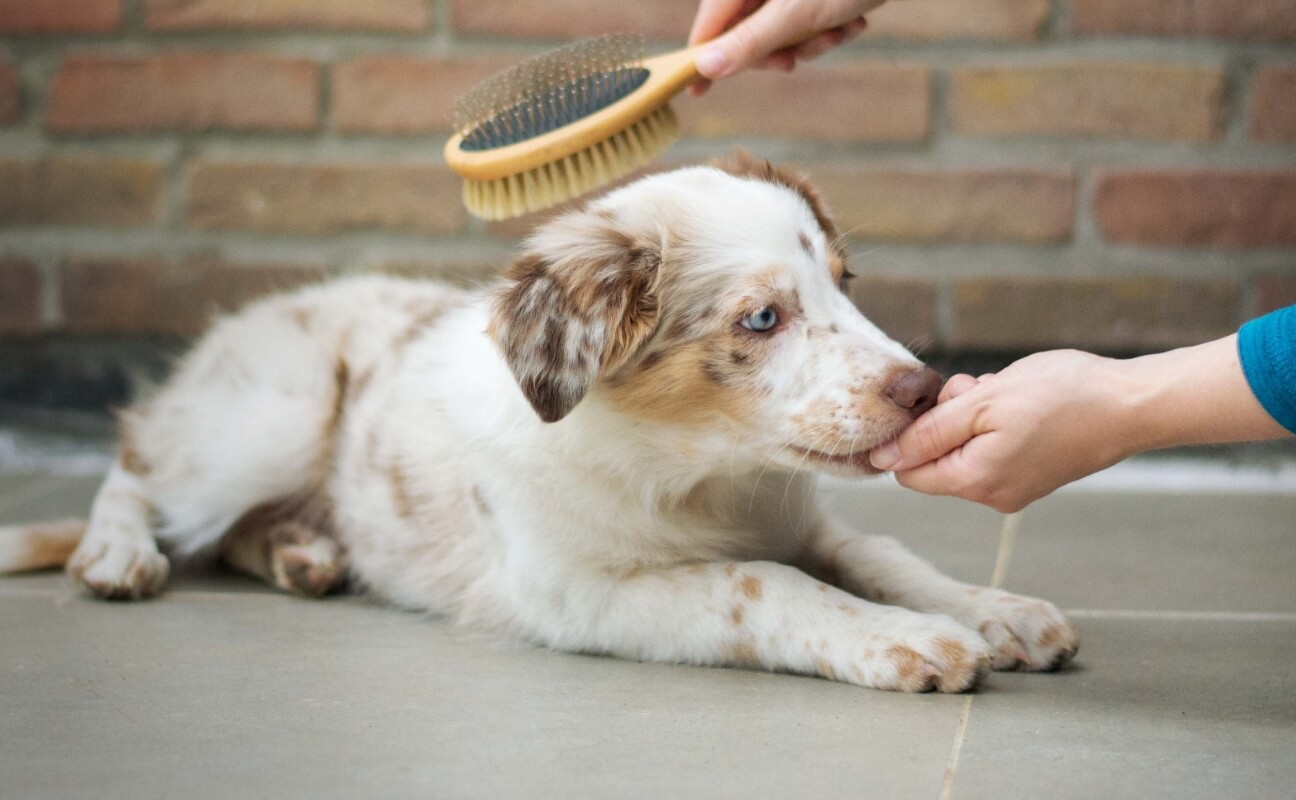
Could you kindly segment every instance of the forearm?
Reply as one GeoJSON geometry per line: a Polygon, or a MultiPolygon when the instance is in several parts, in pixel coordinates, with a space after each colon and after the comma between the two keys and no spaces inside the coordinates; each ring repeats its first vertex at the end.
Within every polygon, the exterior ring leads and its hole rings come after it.
{"type": "Polygon", "coordinates": [[[1173,446],[1276,439],[1291,435],[1261,407],[1248,383],[1239,360],[1236,334],[1208,343],[1115,363],[1120,377],[1115,384],[1117,392],[1126,395],[1114,397],[1113,402],[1123,407],[1123,430],[1120,434],[1128,454],[1173,446]]]}

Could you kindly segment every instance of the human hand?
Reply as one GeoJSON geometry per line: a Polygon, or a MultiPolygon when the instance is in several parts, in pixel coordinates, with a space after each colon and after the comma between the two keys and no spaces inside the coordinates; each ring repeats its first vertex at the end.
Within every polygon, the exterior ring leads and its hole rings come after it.
{"type": "Polygon", "coordinates": [[[870,457],[875,467],[894,470],[899,484],[924,493],[959,496],[1006,513],[1016,511],[1067,483],[1116,463],[1140,448],[1144,442],[1130,427],[1129,411],[1139,394],[1125,363],[1074,351],[1055,351],[1028,356],[996,374],[975,378],[961,374],[948,380],[936,407],[918,419],[893,442],[876,448],[870,457]]]}
{"type": "Polygon", "coordinates": [[[702,78],[690,90],[695,96],[704,93],[712,80],[730,76],[750,67],[759,66],[791,71],[798,61],[813,59],[857,35],[866,28],[864,14],[883,4],[884,0],[702,0],[689,37],[689,45],[695,45],[715,39],[698,57],[697,65],[702,78]]]}

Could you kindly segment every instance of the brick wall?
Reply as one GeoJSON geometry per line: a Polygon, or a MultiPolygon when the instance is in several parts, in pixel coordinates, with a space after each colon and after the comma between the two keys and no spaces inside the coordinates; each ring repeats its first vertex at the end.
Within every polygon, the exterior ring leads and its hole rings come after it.
{"type": "MultiPolygon", "coordinates": [[[[666,159],[678,163],[722,153],[734,144],[802,166],[817,178],[852,238],[858,303],[897,337],[937,352],[1012,352],[1060,345],[1134,353],[1228,334],[1245,318],[1296,299],[1296,0],[902,0],[875,13],[872,34],[831,57],[788,76],[756,73],[723,83],[704,99],[676,101],[687,133],[666,159]]],[[[659,50],[682,43],[697,0],[622,3],[592,0],[0,0],[0,343],[10,355],[17,344],[190,334],[214,309],[328,273],[372,269],[473,278],[502,266],[529,221],[487,226],[466,216],[440,156],[452,98],[491,72],[575,35],[638,30],[659,50]]]]}

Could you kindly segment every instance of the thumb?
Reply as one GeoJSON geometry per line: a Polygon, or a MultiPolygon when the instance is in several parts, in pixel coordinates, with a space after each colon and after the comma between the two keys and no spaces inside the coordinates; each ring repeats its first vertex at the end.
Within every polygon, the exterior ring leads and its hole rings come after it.
{"type": "Polygon", "coordinates": [[[766,4],[723,35],[716,39],[697,56],[696,63],[699,72],[703,77],[713,80],[729,76],[759,63],[772,52],[801,39],[810,31],[793,19],[788,7],[793,4],[773,2],[766,4]]]}
{"type": "Polygon", "coordinates": [[[916,420],[893,441],[875,448],[870,455],[871,464],[878,469],[899,471],[913,468],[939,458],[963,445],[975,435],[974,423],[976,418],[974,403],[969,400],[968,394],[963,394],[939,405],[916,420]]]}

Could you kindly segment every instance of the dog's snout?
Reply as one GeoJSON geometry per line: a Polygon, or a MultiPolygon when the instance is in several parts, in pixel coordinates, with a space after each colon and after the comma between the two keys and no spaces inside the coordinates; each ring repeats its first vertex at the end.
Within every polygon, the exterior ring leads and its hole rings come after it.
{"type": "Polygon", "coordinates": [[[938,372],[928,366],[898,374],[887,386],[885,393],[894,403],[902,408],[912,410],[915,415],[923,413],[935,405],[940,391],[943,385],[943,378],[938,372]]]}

